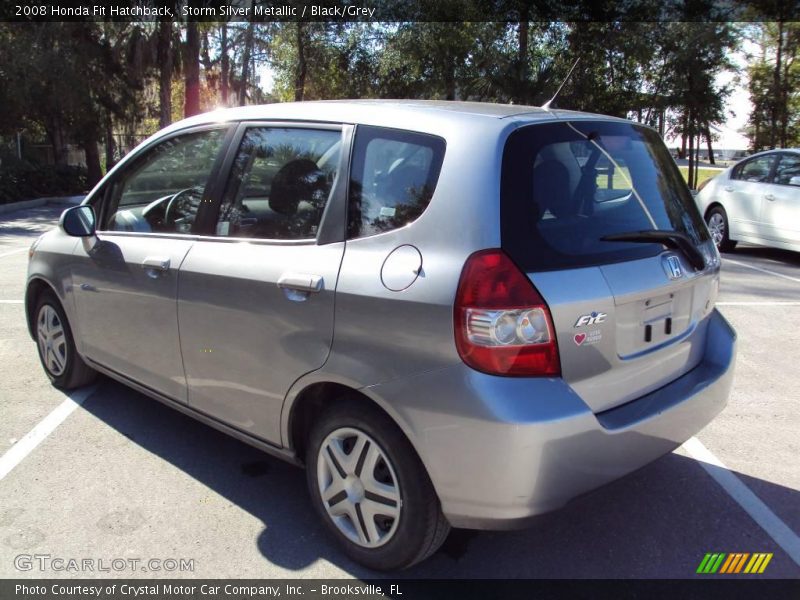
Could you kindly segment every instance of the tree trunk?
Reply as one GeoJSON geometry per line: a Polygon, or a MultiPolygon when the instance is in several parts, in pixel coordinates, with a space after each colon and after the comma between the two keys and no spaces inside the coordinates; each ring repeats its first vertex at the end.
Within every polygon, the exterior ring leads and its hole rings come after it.
{"type": "Polygon", "coordinates": [[[160,128],[164,128],[170,124],[172,120],[172,89],[173,61],[172,38],[173,29],[171,21],[167,20],[163,20],[159,22],[158,47],[157,51],[159,64],[159,124],[160,128]]]}
{"type": "Polygon", "coordinates": [[[716,165],[712,145],[712,139],[709,125],[706,123],[705,131],[705,135],[706,139],[709,158],[709,163],[712,165],[716,165]]]}
{"type": "Polygon", "coordinates": [[[444,76],[445,82],[445,100],[452,101],[456,99],[456,85],[455,74],[456,66],[454,57],[447,57],[448,62],[444,76]]]}
{"type": "Polygon", "coordinates": [[[685,113],[682,119],[681,134],[681,147],[679,153],[679,158],[684,159],[686,158],[687,148],[687,143],[688,121],[687,116],[685,113]]]}
{"type": "Polygon", "coordinates": [[[226,107],[228,104],[229,86],[229,80],[228,82],[230,66],[228,52],[227,23],[222,23],[221,28],[220,55],[221,54],[221,76],[220,88],[222,104],[226,107]]]}
{"type": "Polygon", "coordinates": [[[45,130],[53,148],[53,159],[55,164],[60,165],[67,165],[67,153],[65,145],[63,130],[60,119],[51,117],[49,125],[45,130]]]}
{"type": "Polygon", "coordinates": [[[113,132],[113,124],[110,112],[106,110],[105,127],[105,142],[106,173],[116,164],[116,143],[113,132]]]}
{"type": "Polygon", "coordinates": [[[777,42],[776,61],[773,73],[773,87],[772,102],[771,119],[770,144],[772,148],[776,147],[778,139],[778,123],[780,114],[781,88],[781,77],[784,23],[781,19],[778,23],[778,35],[777,42]]]}
{"type": "Polygon", "coordinates": [[[688,148],[688,173],[687,182],[690,189],[694,189],[694,184],[693,186],[695,165],[694,158],[694,135],[691,111],[690,111],[687,117],[688,130],[686,133],[688,140],[689,147],[688,148]]]}
{"type": "Polygon", "coordinates": [[[305,52],[305,39],[304,30],[305,26],[303,22],[297,22],[296,36],[297,64],[295,83],[295,101],[303,101],[305,92],[305,84],[307,73],[307,66],[305,52]]]}
{"type": "MultiPolygon", "coordinates": [[[[796,56],[791,62],[788,58],[784,58],[784,65],[782,81],[781,100],[781,106],[782,110],[781,121],[780,144],[781,148],[786,148],[790,147],[788,136],[789,114],[790,70],[796,60],[796,56]]],[[[790,29],[787,36],[787,54],[791,56],[796,55],[796,44],[792,45],[792,33],[790,29]]]]}
{"type": "Polygon", "coordinates": [[[238,106],[244,106],[246,102],[249,74],[250,56],[251,58],[254,34],[254,23],[251,21],[248,25],[245,35],[245,44],[242,62],[242,74],[239,91],[238,106]]]}
{"type": "Polygon", "coordinates": [[[529,100],[527,91],[528,69],[529,28],[529,10],[527,4],[521,10],[518,34],[518,40],[519,88],[521,95],[519,102],[525,105],[529,100]]]}
{"type": "Polygon", "coordinates": [[[102,177],[102,172],[100,162],[100,158],[97,141],[96,139],[91,139],[83,144],[83,147],[85,154],[87,170],[87,184],[91,189],[102,177]]]}
{"type": "Polygon", "coordinates": [[[699,177],[699,170],[700,154],[701,136],[699,130],[698,130],[695,147],[695,166],[693,184],[693,189],[697,188],[699,177]]]}
{"type": "Polygon", "coordinates": [[[185,94],[184,117],[189,117],[200,113],[199,63],[200,41],[198,26],[197,22],[190,21],[187,23],[186,46],[185,71],[185,94]]]}

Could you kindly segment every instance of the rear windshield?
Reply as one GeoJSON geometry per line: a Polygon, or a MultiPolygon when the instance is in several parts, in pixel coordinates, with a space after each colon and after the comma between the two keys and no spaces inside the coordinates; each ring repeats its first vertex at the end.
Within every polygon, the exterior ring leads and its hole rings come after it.
{"type": "Polygon", "coordinates": [[[501,207],[502,247],[526,272],[582,267],[654,256],[663,250],[662,244],[602,241],[603,237],[611,234],[653,229],[672,230],[687,234],[699,245],[709,239],[708,233],[684,181],[658,134],[650,129],[626,123],[576,121],[527,126],[511,134],[504,149],[501,185],[501,207]]]}

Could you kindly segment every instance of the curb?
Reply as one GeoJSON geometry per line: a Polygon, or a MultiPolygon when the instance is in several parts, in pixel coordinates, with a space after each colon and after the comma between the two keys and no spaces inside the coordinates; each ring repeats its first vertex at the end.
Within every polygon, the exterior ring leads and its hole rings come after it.
{"type": "Polygon", "coordinates": [[[31,200],[15,202],[7,204],[0,204],[0,214],[3,214],[20,210],[48,205],[65,206],[65,207],[79,205],[86,197],[81,195],[79,196],[53,197],[45,197],[31,200]]]}

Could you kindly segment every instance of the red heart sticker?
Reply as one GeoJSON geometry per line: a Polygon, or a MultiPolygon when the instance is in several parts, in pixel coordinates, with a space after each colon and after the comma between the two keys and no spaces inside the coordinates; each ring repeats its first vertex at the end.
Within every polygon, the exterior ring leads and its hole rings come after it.
{"type": "Polygon", "coordinates": [[[575,343],[579,346],[584,342],[586,338],[586,334],[585,333],[575,334],[574,339],[575,343]]]}

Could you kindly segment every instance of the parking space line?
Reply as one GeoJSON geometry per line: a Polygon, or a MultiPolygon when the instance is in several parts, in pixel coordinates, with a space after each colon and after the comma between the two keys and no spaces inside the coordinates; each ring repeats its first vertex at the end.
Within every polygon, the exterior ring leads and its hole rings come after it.
{"type": "Polygon", "coordinates": [[[0,254],[0,258],[1,258],[17,254],[26,250],[27,250],[27,246],[22,248],[16,249],[16,250],[0,254]]]}
{"type": "Polygon", "coordinates": [[[12,470],[45,439],[79,406],[95,391],[96,385],[73,392],[58,406],[21,439],[14,444],[0,459],[0,481],[12,470]]]}
{"type": "Polygon", "coordinates": [[[741,262],[727,258],[723,259],[723,260],[731,263],[737,265],[752,269],[795,282],[800,283],[800,278],[796,278],[760,267],[741,262]]]}
{"type": "Polygon", "coordinates": [[[800,567],[800,538],[757,496],[709,450],[696,437],[692,437],[682,445],[686,450],[703,468],[751,517],[790,557],[800,567]]]}
{"type": "Polygon", "coordinates": [[[722,301],[724,302],[716,302],[716,306],[800,306],[800,301],[732,301],[728,302],[722,301]]]}

